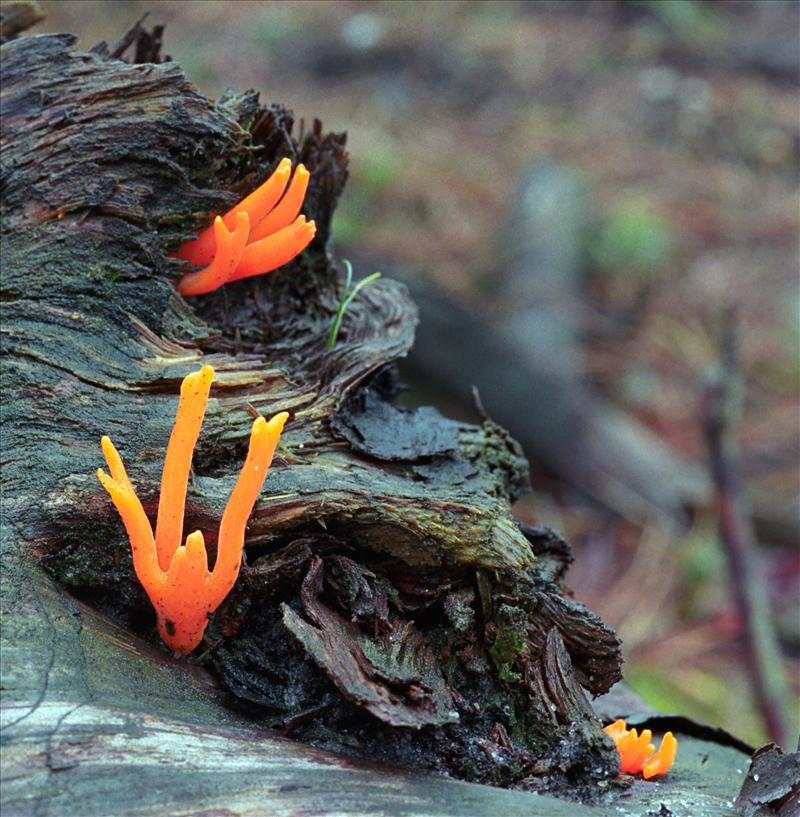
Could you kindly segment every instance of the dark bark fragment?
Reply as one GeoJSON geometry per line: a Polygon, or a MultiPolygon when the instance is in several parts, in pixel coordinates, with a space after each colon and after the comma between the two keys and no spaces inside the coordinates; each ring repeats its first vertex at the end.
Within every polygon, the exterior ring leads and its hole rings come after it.
{"type": "Polygon", "coordinates": [[[348,442],[354,449],[377,459],[389,461],[414,461],[452,453],[458,448],[459,434],[459,424],[444,417],[432,407],[423,407],[412,411],[388,404],[371,389],[364,389],[348,401],[336,416],[332,425],[333,430],[348,442]]]}
{"type": "Polygon", "coordinates": [[[553,570],[547,578],[555,584],[563,580],[569,567],[574,560],[571,547],[563,537],[555,531],[547,527],[540,526],[534,527],[521,525],[520,529],[530,543],[534,553],[542,564],[550,562],[553,570]]]}
{"type": "Polygon", "coordinates": [[[606,692],[621,678],[621,643],[613,630],[609,628],[593,613],[580,603],[550,591],[536,593],[535,599],[537,604],[535,623],[536,630],[530,633],[532,646],[536,649],[542,649],[545,635],[553,625],[562,636],[573,660],[578,682],[596,695],[606,692]]]}
{"type": "Polygon", "coordinates": [[[371,631],[375,634],[391,632],[392,626],[389,620],[389,602],[385,589],[381,587],[375,573],[366,569],[347,557],[334,555],[327,560],[326,582],[330,585],[335,593],[340,608],[350,613],[351,620],[364,627],[367,632],[371,631]]]}
{"type": "Polygon", "coordinates": [[[543,654],[526,667],[526,681],[531,687],[533,700],[544,716],[550,718],[554,726],[561,731],[562,739],[541,758],[532,765],[529,785],[541,791],[560,791],[566,784],[581,788],[581,769],[592,768],[595,786],[606,787],[619,773],[619,760],[609,738],[605,736],[585,694],[576,680],[564,641],[557,629],[553,628],[547,632],[543,654]],[[543,777],[546,782],[543,786],[537,779],[543,777]]]}
{"type": "Polygon", "coordinates": [[[779,747],[773,743],[760,748],[753,754],[748,772],[735,804],[742,817],[794,817],[800,813],[800,751],[784,755],[779,747]]]}
{"type": "Polygon", "coordinates": [[[287,605],[282,606],[284,624],[317,663],[332,679],[344,696],[389,725],[417,728],[454,722],[458,717],[433,654],[411,622],[393,622],[392,629],[383,636],[369,638],[319,600],[323,579],[323,562],[316,556],[301,589],[302,604],[314,627],[305,621],[287,605]]]}

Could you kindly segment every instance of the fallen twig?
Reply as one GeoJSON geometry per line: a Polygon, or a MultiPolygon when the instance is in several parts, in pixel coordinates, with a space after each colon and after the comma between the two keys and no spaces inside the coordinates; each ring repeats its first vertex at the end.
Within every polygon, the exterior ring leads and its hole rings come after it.
{"type": "Polygon", "coordinates": [[[721,345],[721,359],[718,371],[710,380],[705,390],[703,415],[712,475],[716,486],[720,534],[727,556],[735,600],[741,619],[757,701],[769,735],[778,744],[788,748],[792,721],[790,693],[780,652],[771,617],[766,587],[757,564],[754,536],[745,505],[738,451],[738,422],[741,411],[743,384],[737,353],[737,319],[733,312],[726,316],[721,345]]]}

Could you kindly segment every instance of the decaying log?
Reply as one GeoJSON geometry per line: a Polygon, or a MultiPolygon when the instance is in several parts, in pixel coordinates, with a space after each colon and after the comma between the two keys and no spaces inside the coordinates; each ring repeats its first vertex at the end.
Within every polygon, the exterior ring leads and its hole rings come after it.
{"type": "Polygon", "coordinates": [[[250,92],[209,101],[196,92],[175,64],[158,62],[159,34],[140,31],[128,44],[149,63],[123,62],[120,47],[78,51],[70,34],[15,39],[3,46],[2,200],[3,488],[2,550],[4,814],[128,814],[383,813],[396,810],[429,814],[491,813],[583,814],[577,805],[373,768],[363,758],[480,781],[599,800],[612,787],[618,760],[585,696],[607,691],[620,677],[620,642],[598,618],[564,594],[568,546],[551,532],[520,530],[509,505],[527,486],[526,464],[516,443],[488,418],[481,426],[453,423],[431,410],[401,410],[393,402],[398,386],[392,364],[411,347],[417,314],[403,287],[387,279],[371,285],[350,308],[334,351],[325,344],[342,285],[329,246],[331,216],[348,173],[344,135],[325,134],[320,123],[294,138],[292,114],[250,92]],[[282,447],[249,525],[241,579],[209,627],[203,653],[192,662],[173,661],[158,643],[153,614],[134,576],[123,526],[94,476],[102,433],[116,441],[148,514],[155,517],[160,473],[180,380],[203,363],[213,364],[217,377],[195,457],[186,510],[187,530],[202,529],[212,557],[218,520],[242,460],[252,413],[291,412],[282,447]],[[301,259],[276,272],[187,302],[174,291],[181,267],[168,254],[266,177],[284,154],[305,163],[313,175],[304,212],[318,223],[317,238],[301,259]]]}

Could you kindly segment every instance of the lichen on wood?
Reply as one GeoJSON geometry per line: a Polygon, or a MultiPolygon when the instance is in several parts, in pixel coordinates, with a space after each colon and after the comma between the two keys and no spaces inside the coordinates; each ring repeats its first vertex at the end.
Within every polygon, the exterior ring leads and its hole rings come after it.
{"type": "MultiPolygon", "coordinates": [[[[3,308],[4,564],[9,576],[3,599],[8,615],[52,627],[51,615],[87,617],[79,601],[125,627],[120,641],[157,644],[150,607],[135,579],[123,528],[94,478],[102,433],[117,441],[148,515],[155,516],[162,458],[182,377],[208,362],[217,372],[187,498],[186,529],[203,531],[212,562],[219,516],[241,462],[253,412],[290,411],[283,442],[248,529],[245,561],[238,584],[210,624],[199,664],[210,668],[231,704],[305,742],[346,753],[487,783],[594,798],[618,771],[616,755],[586,697],[606,691],[620,678],[620,642],[599,618],[568,596],[562,579],[570,559],[568,545],[549,530],[521,530],[509,508],[527,488],[527,465],[517,444],[488,418],[478,425],[448,420],[432,409],[399,409],[394,362],[409,352],[417,315],[404,287],[384,277],[364,290],[348,309],[334,350],[326,347],[343,282],[330,243],[330,221],[347,177],[345,136],[326,133],[319,122],[295,137],[293,116],[278,105],[262,105],[254,92],[206,100],[175,65],[157,60],[160,32],[139,49],[151,62],[125,63],[119,47],[79,51],[70,35],[31,36],[3,45],[3,308]],[[271,275],[232,284],[206,296],[185,300],[174,291],[181,265],[169,255],[218,213],[264,180],[284,155],[303,162],[312,174],[305,210],[319,230],[304,256],[271,275]],[[63,588],[44,591],[46,580],[42,568],[63,588]]],[[[26,671],[14,670],[9,693],[20,701],[45,700],[59,652],[26,648],[21,624],[11,634],[26,671]]]]}

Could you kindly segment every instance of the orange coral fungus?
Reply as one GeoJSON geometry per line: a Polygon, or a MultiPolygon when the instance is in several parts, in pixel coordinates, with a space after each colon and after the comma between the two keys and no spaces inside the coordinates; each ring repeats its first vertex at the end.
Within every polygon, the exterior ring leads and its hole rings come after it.
{"type": "Polygon", "coordinates": [[[195,266],[204,266],[201,270],[185,274],[178,285],[178,291],[185,295],[197,295],[207,293],[231,281],[273,271],[299,254],[312,240],[316,231],[315,223],[299,215],[308,186],[310,172],[301,164],[297,166],[290,184],[291,160],[284,158],[274,173],[257,189],[222,216],[217,216],[212,226],[203,231],[197,238],[182,245],[175,256],[195,266]]]}
{"type": "Polygon", "coordinates": [[[198,530],[187,536],[185,545],[181,545],[185,499],[192,454],[199,435],[214,374],[213,367],[205,366],[184,378],[176,418],[165,456],[155,536],[118,453],[108,437],[103,437],[101,444],[111,475],[98,468],[97,475],[111,497],[125,525],[131,544],[135,572],[156,610],[158,630],[164,642],[179,655],[187,655],[201,642],[210,615],[226,597],[237,579],[241,563],[245,526],[262,486],[288,414],[282,411],[268,422],[261,416],[254,421],[246,460],[223,514],[219,531],[216,564],[209,573],[203,533],[198,530]]]}
{"type": "Polygon", "coordinates": [[[650,742],[652,735],[651,730],[644,730],[640,736],[635,728],[628,730],[625,721],[618,720],[603,729],[612,738],[619,752],[621,772],[632,774],[641,772],[645,779],[666,774],[674,763],[677,750],[677,741],[670,731],[665,733],[658,751],[654,751],[655,747],[650,742]]]}

